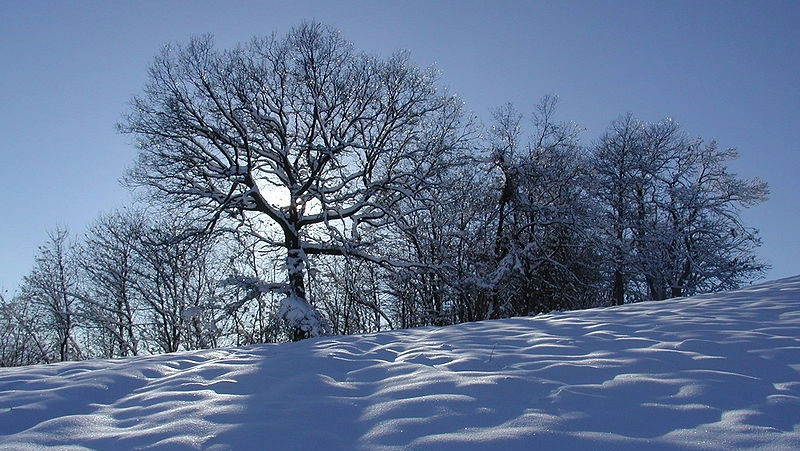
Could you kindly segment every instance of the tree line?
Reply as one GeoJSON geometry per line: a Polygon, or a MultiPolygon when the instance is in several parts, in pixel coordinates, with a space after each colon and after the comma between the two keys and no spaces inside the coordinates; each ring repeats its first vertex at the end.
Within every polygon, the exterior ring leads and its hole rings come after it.
{"type": "Polygon", "coordinates": [[[580,126],[556,118],[557,98],[546,95],[526,117],[509,104],[496,110],[488,127],[469,114],[460,99],[442,88],[438,72],[416,66],[405,51],[383,58],[358,52],[335,29],[313,22],[299,25],[284,36],[259,37],[232,49],[217,49],[209,35],[164,48],[151,65],[147,85],[133,101],[118,130],[134,137],[139,157],[124,181],[142,194],[142,203],[101,216],[79,237],[58,228],[40,248],[34,266],[12,298],[0,301],[0,365],[6,366],[100,357],[116,357],[233,345],[288,341],[328,334],[348,334],[471,321],[685,296],[734,288],[760,277],[767,267],[756,256],[758,232],[742,223],[740,210],[767,200],[767,184],[731,173],[728,167],[737,152],[688,135],[671,119],[647,123],[630,114],[619,117],[592,143],[582,143],[580,126]]]}

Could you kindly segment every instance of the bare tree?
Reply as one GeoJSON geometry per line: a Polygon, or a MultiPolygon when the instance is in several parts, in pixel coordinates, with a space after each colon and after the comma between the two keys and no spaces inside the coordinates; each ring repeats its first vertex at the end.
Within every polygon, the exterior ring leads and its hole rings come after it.
{"type": "Polygon", "coordinates": [[[139,251],[145,230],[145,222],[140,212],[120,211],[100,216],[87,232],[81,246],[81,257],[79,261],[83,284],[82,315],[100,330],[97,333],[101,348],[98,353],[106,357],[138,355],[140,335],[137,329],[140,325],[136,316],[138,305],[135,286],[139,279],[140,267],[139,251]]]}
{"type": "Polygon", "coordinates": [[[658,299],[733,288],[760,275],[766,266],[755,258],[754,250],[759,244],[756,232],[742,223],[739,210],[765,201],[768,192],[766,184],[758,180],[741,179],[728,171],[727,162],[736,157],[734,149],[719,150],[714,142],[705,145],[701,139],[689,139],[674,120],[667,119],[654,123],[643,122],[629,114],[611,123],[595,148],[594,167],[597,177],[597,197],[605,214],[603,232],[613,303],[620,304],[630,300],[658,299]]]}
{"type": "Polygon", "coordinates": [[[219,261],[214,250],[215,235],[194,235],[188,238],[182,236],[190,226],[175,218],[162,218],[148,224],[137,245],[136,253],[138,260],[134,288],[143,306],[143,328],[144,340],[155,345],[154,352],[174,352],[180,350],[214,347],[217,331],[215,320],[217,307],[216,302],[218,287],[217,281],[222,277],[214,271],[219,261]]]}
{"type": "Polygon", "coordinates": [[[7,300],[0,294],[0,366],[5,367],[37,364],[50,362],[52,358],[52,345],[45,341],[47,326],[44,312],[36,306],[21,299],[7,300]]]}
{"type": "Polygon", "coordinates": [[[605,242],[608,248],[606,262],[612,275],[611,297],[615,305],[623,305],[626,300],[626,287],[633,271],[631,261],[633,248],[631,235],[632,215],[632,192],[637,189],[641,192],[642,181],[636,178],[637,174],[636,167],[639,157],[637,149],[641,149],[641,123],[630,114],[611,123],[595,148],[594,167],[598,182],[596,191],[604,212],[602,220],[605,242]]]}
{"type": "Polygon", "coordinates": [[[742,179],[728,170],[727,163],[738,157],[736,149],[719,149],[716,142],[704,143],[698,139],[679,153],[659,178],[663,193],[657,200],[663,218],[658,227],[655,242],[661,250],[653,254],[662,257],[661,263],[648,268],[662,298],[693,295],[699,293],[734,289],[762,275],[767,266],[756,258],[755,249],[761,244],[756,230],[744,224],[740,214],[740,210],[766,201],[768,193],[767,183],[756,179],[742,179]]]}
{"type": "Polygon", "coordinates": [[[593,304],[590,263],[593,249],[590,215],[592,211],[588,189],[588,172],[587,159],[579,144],[580,129],[574,123],[555,121],[557,97],[546,96],[536,105],[532,118],[532,134],[527,140],[523,136],[523,116],[510,104],[495,112],[489,143],[495,175],[494,206],[490,226],[494,232],[493,253],[484,281],[490,303],[489,316],[525,315],[557,309],[578,308],[593,304]]]}
{"type": "Polygon", "coordinates": [[[59,361],[76,360],[84,357],[82,347],[76,335],[78,320],[79,300],[73,295],[77,290],[78,276],[73,253],[73,245],[66,229],[59,229],[49,234],[47,242],[41,246],[33,269],[30,274],[24,277],[19,297],[35,309],[40,310],[46,319],[47,329],[40,332],[49,338],[39,338],[48,343],[48,361],[59,361]]]}
{"type": "Polygon", "coordinates": [[[140,151],[138,163],[128,179],[135,185],[150,187],[173,202],[185,203],[203,216],[209,229],[230,218],[258,218],[252,231],[265,244],[285,250],[285,276],[281,314],[293,331],[293,340],[325,333],[327,328],[318,311],[309,304],[306,283],[308,255],[349,255],[384,263],[385,258],[365,252],[370,232],[393,222],[398,214],[391,208],[416,195],[420,180],[419,166],[430,150],[425,131],[432,118],[456,100],[436,89],[436,71],[418,69],[403,52],[384,60],[360,54],[334,30],[317,23],[304,23],[281,38],[274,36],[255,39],[230,51],[216,51],[210,37],[194,39],[186,46],[167,46],[154,62],[143,94],[134,99],[131,111],[119,129],[136,136],[140,151]]]}

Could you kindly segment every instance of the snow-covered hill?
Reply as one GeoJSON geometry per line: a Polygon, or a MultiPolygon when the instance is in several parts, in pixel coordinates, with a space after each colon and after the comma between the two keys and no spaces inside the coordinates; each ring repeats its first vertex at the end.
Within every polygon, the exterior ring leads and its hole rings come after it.
{"type": "Polygon", "coordinates": [[[91,361],[0,370],[0,450],[117,450],[140,449],[175,450],[617,450],[800,450],[800,276],[728,293],[618,307],[467,324],[443,328],[423,328],[370,335],[316,339],[293,344],[257,346],[108,361],[91,361]]]}

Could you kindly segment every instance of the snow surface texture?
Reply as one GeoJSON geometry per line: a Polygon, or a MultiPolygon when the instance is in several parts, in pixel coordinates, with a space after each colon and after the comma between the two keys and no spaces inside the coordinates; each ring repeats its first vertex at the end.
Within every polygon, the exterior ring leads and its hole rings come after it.
{"type": "Polygon", "coordinates": [[[358,336],[313,339],[291,344],[258,346],[106,361],[89,361],[0,370],[0,450],[115,450],[138,449],[177,450],[586,450],[800,450],[800,276],[732,292],[684,299],[435,328],[425,328],[358,336]]]}

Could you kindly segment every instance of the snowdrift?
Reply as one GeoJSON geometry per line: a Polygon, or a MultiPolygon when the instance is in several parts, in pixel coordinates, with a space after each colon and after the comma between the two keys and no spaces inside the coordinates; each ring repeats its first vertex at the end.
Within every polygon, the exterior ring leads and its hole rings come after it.
{"type": "Polygon", "coordinates": [[[436,328],[424,328],[359,336],[324,338],[283,345],[267,345],[116,360],[90,361],[0,370],[0,450],[413,450],[798,450],[800,441],[800,276],[723,294],[436,328]]]}

